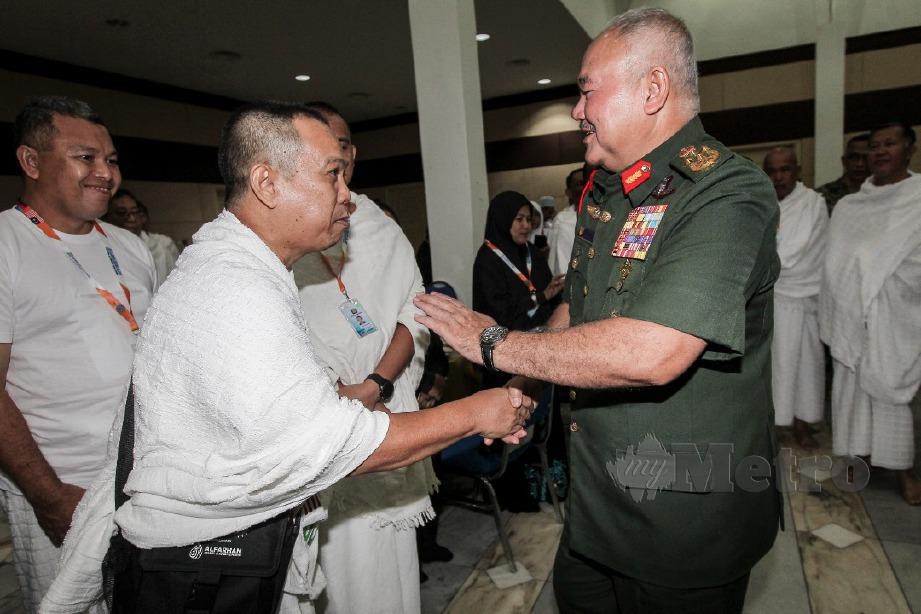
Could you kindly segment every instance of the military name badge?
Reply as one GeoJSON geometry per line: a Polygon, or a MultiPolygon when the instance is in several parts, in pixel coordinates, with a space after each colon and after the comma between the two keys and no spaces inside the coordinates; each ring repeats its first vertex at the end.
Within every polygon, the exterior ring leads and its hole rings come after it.
{"type": "Polygon", "coordinates": [[[647,253],[668,205],[666,202],[662,204],[638,207],[631,210],[611,253],[615,257],[645,260],[647,253]]]}

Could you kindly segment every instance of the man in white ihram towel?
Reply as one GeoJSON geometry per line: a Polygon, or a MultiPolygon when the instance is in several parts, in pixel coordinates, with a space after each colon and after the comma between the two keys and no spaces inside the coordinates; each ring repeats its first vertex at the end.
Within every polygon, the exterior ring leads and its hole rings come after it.
{"type": "MultiPolygon", "coordinates": [[[[421,379],[429,332],[413,318],[420,312],[413,304],[413,298],[424,290],[412,247],[400,227],[366,196],[352,192],[350,198],[355,207],[344,239],[326,251],[307,254],[292,267],[317,360],[326,367],[332,382],[339,383],[339,393],[371,407],[383,401],[393,413],[419,410],[415,392],[421,379]],[[338,309],[346,299],[336,277],[351,299],[359,302],[377,329],[360,337],[338,309]]],[[[319,609],[327,614],[365,613],[414,614],[421,610],[420,578],[415,529],[435,515],[428,495],[437,482],[428,459],[403,468],[345,479],[325,491],[322,500],[330,516],[320,529],[320,563],[328,582],[319,609]]],[[[325,118],[339,141],[345,166],[345,182],[350,183],[356,153],[348,124],[335,108],[325,103],[307,103],[325,118]]]]}
{"type": "Polygon", "coordinates": [[[779,202],[780,220],[777,235],[777,247],[781,268],[774,290],[774,335],[772,345],[772,376],[775,423],[780,426],[793,426],[794,437],[802,448],[813,449],[819,446],[810,431],[809,424],[821,421],[824,411],[825,381],[824,350],[819,337],[817,311],[826,243],[828,213],[823,197],[798,181],[799,168],[794,150],[788,148],[775,148],[764,159],[764,170],[771,179],[779,202]]]}
{"type": "MultiPolygon", "coordinates": [[[[293,104],[258,104],[236,111],[223,130],[219,158],[227,190],[227,209],[198,232],[148,310],[134,365],[135,415],[134,466],[124,490],[132,498],[113,515],[114,459],[121,424],[118,419],[109,440],[110,462],[82,500],[64,544],[62,568],[42,604],[42,613],[81,612],[102,599],[100,566],[115,525],[135,548],[189,545],[239,531],[303,505],[306,500],[347,475],[401,467],[425,458],[473,432],[517,442],[534,403],[516,391],[492,390],[436,409],[404,414],[367,410],[360,403],[339,397],[315,358],[290,266],[307,252],[325,249],[340,239],[352,208],[341,172],[344,166],[337,141],[322,116],[293,104]]],[[[281,612],[313,611],[311,600],[324,584],[316,568],[316,539],[297,538],[288,571],[281,612]]],[[[300,519],[303,529],[321,519],[316,509],[300,519]]],[[[125,609],[149,610],[151,605],[137,602],[125,609]]]]}
{"type": "Polygon", "coordinates": [[[834,454],[869,456],[872,465],[895,470],[901,495],[910,505],[921,505],[921,483],[914,471],[914,427],[910,403],[921,385],[921,176],[907,170],[915,147],[915,133],[908,124],[892,123],[871,131],[869,161],[871,174],[859,191],[840,200],[834,209],[829,229],[828,247],[820,299],[820,333],[830,347],[834,365],[832,404],[834,454]]]}

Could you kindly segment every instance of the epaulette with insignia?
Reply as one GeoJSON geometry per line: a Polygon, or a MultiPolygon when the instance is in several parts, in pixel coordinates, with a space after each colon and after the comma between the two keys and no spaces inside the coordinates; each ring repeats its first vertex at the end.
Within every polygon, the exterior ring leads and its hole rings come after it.
{"type": "Polygon", "coordinates": [[[687,145],[680,150],[677,157],[670,162],[671,166],[680,171],[686,176],[696,181],[710,172],[732,157],[732,152],[717,142],[687,145]]]}

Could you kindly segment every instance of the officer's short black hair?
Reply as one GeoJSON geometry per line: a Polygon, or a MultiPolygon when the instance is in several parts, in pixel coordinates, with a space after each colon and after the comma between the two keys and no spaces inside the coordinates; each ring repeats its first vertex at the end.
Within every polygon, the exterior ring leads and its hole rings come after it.
{"type": "Polygon", "coordinates": [[[15,148],[24,145],[40,151],[46,151],[51,148],[51,144],[58,131],[54,124],[54,114],[85,120],[95,124],[105,126],[101,117],[90,105],[83,101],[63,96],[37,96],[29,99],[26,105],[17,115],[13,124],[13,143],[15,148]]]}
{"type": "Polygon", "coordinates": [[[301,151],[302,143],[293,122],[296,117],[307,117],[328,126],[322,114],[299,103],[273,102],[256,102],[242,107],[234,112],[223,128],[218,153],[218,163],[220,172],[225,184],[225,206],[231,208],[246,190],[250,168],[260,162],[266,162],[285,172],[289,172],[293,161],[301,151]]]}
{"type": "Polygon", "coordinates": [[[916,134],[910,123],[900,120],[895,120],[886,122],[875,127],[869,132],[868,137],[879,131],[889,128],[898,127],[902,129],[902,134],[907,139],[909,147],[916,143],[916,134]]]}

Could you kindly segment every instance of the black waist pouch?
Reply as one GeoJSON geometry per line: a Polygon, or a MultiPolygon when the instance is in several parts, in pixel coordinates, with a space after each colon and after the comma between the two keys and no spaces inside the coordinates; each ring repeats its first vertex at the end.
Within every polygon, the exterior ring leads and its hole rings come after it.
{"type": "Polygon", "coordinates": [[[112,614],[184,613],[191,614],[270,614],[278,611],[291,555],[298,533],[300,512],[293,513],[289,512],[237,534],[188,546],[146,549],[137,548],[119,536],[114,537],[112,547],[121,550],[123,563],[115,574],[112,614]]]}
{"type": "MultiPolygon", "coordinates": [[[[102,567],[104,596],[113,614],[274,614],[279,609],[289,563],[298,534],[303,507],[298,506],[267,521],[226,537],[181,547],[142,549],[131,544],[119,534],[114,535],[102,567]]],[[[124,487],[133,465],[134,427],[134,402],[133,385],[129,385],[116,469],[114,502],[116,510],[128,500],[124,487]]]]}

